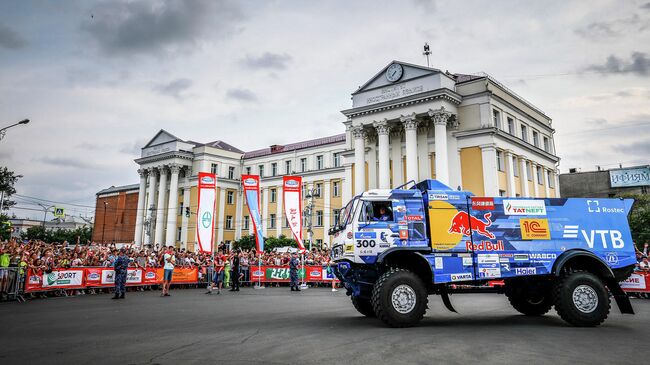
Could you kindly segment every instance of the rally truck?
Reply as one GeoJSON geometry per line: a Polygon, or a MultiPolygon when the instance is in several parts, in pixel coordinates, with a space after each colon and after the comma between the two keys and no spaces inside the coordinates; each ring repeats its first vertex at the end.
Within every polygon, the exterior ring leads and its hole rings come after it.
{"type": "Polygon", "coordinates": [[[435,180],[426,180],[397,188],[366,191],[352,199],[341,212],[339,219],[329,233],[333,236],[332,255],[334,273],[344,286],[358,312],[369,317],[377,317],[390,327],[406,327],[416,325],[424,316],[428,303],[428,295],[437,294],[448,309],[454,311],[449,294],[488,291],[505,294],[513,308],[527,316],[544,316],[553,306],[562,319],[574,326],[598,326],[609,314],[612,296],[621,312],[633,314],[631,303],[619,285],[634,269],[636,258],[627,217],[633,203],[631,199],[533,198],[477,197],[470,192],[455,190],[435,180]]]}

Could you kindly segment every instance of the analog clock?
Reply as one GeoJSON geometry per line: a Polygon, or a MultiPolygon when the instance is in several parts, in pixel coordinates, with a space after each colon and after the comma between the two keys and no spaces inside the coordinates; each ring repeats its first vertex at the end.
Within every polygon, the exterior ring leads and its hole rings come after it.
{"type": "Polygon", "coordinates": [[[399,80],[402,77],[403,73],[403,69],[402,65],[395,63],[389,66],[386,72],[386,79],[390,82],[395,82],[399,80]]]}

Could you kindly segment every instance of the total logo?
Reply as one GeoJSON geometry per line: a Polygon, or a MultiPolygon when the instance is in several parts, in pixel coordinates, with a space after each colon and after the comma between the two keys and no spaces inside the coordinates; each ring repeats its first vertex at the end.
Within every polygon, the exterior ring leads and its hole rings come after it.
{"type": "Polygon", "coordinates": [[[459,211],[452,219],[450,227],[448,231],[450,233],[458,233],[467,236],[471,235],[472,232],[490,239],[494,239],[495,235],[486,229],[492,225],[491,217],[492,213],[487,213],[483,216],[483,220],[470,215],[464,211],[459,211]]]}
{"type": "Polygon", "coordinates": [[[600,201],[596,200],[586,200],[588,211],[590,213],[625,213],[624,209],[622,208],[601,207],[600,205],[600,201]]]}
{"type": "Polygon", "coordinates": [[[611,248],[618,249],[625,247],[625,242],[623,241],[621,232],[617,230],[583,230],[579,229],[579,225],[564,225],[563,238],[568,239],[577,239],[580,232],[582,237],[589,247],[593,249],[597,241],[604,248],[608,248],[608,244],[611,244],[611,248]]]}
{"type": "Polygon", "coordinates": [[[257,180],[253,178],[248,178],[243,181],[244,186],[256,186],[257,184],[257,180]]]}

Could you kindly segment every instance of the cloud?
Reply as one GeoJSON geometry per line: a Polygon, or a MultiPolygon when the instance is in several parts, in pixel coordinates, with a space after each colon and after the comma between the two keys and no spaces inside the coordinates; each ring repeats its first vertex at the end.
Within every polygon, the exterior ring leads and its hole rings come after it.
{"type": "Polygon", "coordinates": [[[93,17],[81,26],[86,31],[96,40],[101,50],[109,55],[116,56],[146,53],[174,52],[190,48],[206,35],[208,30],[217,32],[216,36],[212,33],[210,39],[215,39],[226,34],[232,25],[243,18],[241,11],[237,3],[228,1],[214,2],[206,0],[184,1],[151,2],[140,1],[134,2],[103,2],[92,10],[93,17]]]}
{"type": "Polygon", "coordinates": [[[147,142],[146,140],[139,140],[132,143],[125,143],[120,146],[119,151],[119,152],[137,157],[140,157],[141,153],[142,147],[144,147],[147,142]]]}
{"type": "Polygon", "coordinates": [[[183,92],[189,89],[192,84],[192,80],[185,78],[181,78],[170,81],[169,83],[161,84],[154,86],[153,90],[162,95],[170,96],[180,100],[183,96],[183,92]]]}
{"type": "Polygon", "coordinates": [[[645,53],[639,52],[632,52],[629,61],[612,55],[609,56],[604,64],[593,64],[583,68],[583,71],[593,71],[603,73],[631,73],[638,76],[650,76],[650,60],[645,53]]]}
{"type": "Polygon", "coordinates": [[[575,32],[579,35],[586,38],[593,39],[612,38],[621,34],[612,28],[611,24],[604,22],[595,22],[589,24],[585,27],[576,29],[575,32]]]}
{"type": "Polygon", "coordinates": [[[90,168],[93,166],[85,162],[80,159],[76,159],[64,157],[44,157],[36,160],[38,161],[50,165],[67,168],[78,168],[83,169],[90,168]]]}
{"type": "Polygon", "coordinates": [[[22,36],[0,22],[0,48],[11,49],[20,49],[26,45],[26,40],[22,36]]]}
{"type": "Polygon", "coordinates": [[[292,60],[291,56],[287,54],[279,54],[266,52],[261,55],[256,57],[255,56],[247,55],[245,59],[242,60],[243,64],[246,68],[253,69],[261,69],[284,70],[287,68],[287,64],[292,60]]]}
{"type": "Polygon", "coordinates": [[[247,89],[241,88],[233,88],[227,90],[226,95],[227,98],[246,102],[256,102],[258,99],[255,93],[247,89]]]}
{"type": "Polygon", "coordinates": [[[628,154],[632,157],[643,156],[650,156],[650,138],[646,138],[646,139],[632,143],[624,145],[616,145],[612,147],[615,151],[623,153],[628,154]]]}
{"type": "Polygon", "coordinates": [[[650,10],[650,2],[649,2],[647,3],[646,3],[640,6],[640,8],[647,10],[650,10]]]}
{"type": "Polygon", "coordinates": [[[427,11],[434,12],[437,8],[437,1],[435,0],[412,0],[415,5],[420,7],[427,11]]]}

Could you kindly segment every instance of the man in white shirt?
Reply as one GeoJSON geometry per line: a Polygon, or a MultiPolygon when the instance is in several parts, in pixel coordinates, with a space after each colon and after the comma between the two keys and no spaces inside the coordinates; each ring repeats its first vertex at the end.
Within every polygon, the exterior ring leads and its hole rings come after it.
{"type": "Polygon", "coordinates": [[[161,296],[170,296],[169,291],[170,286],[172,279],[173,271],[175,266],[176,260],[174,253],[175,249],[174,246],[169,246],[163,257],[164,265],[163,291],[161,296]]]}

